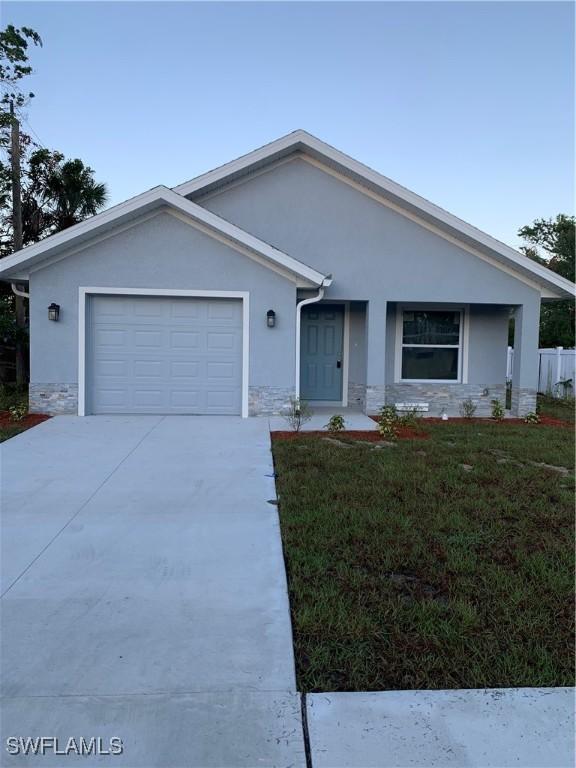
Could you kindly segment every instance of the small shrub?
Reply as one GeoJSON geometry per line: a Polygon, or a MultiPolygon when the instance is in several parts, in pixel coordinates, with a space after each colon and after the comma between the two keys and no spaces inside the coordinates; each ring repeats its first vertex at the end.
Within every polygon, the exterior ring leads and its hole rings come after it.
{"type": "Polygon", "coordinates": [[[496,399],[491,401],[492,406],[491,410],[492,418],[495,420],[499,421],[503,420],[504,416],[504,409],[500,401],[496,399]]]}
{"type": "Polygon", "coordinates": [[[540,419],[539,415],[535,412],[528,412],[525,416],[524,421],[525,423],[530,424],[536,424],[540,423],[540,419]]]}
{"type": "Polygon", "coordinates": [[[402,426],[409,427],[416,427],[421,417],[418,408],[414,407],[404,411],[400,414],[397,414],[397,423],[402,426]]]}
{"type": "Polygon", "coordinates": [[[311,420],[312,414],[307,402],[297,398],[291,397],[288,405],[281,415],[288,423],[291,429],[296,432],[299,432],[303,424],[311,420]]]}
{"type": "Polygon", "coordinates": [[[0,411],[4,411],[9,410],[11,406],[18,405],[27,399],[28,392],[26,387],[24,387],[11,383],[0,383],[0,411]]]}
{"type": "Polygon", "coordinates": [[[10,419],[15,422],[20,422],[25,418],[28,413],[28,405],[24,402],[20,402],[9,407],[10,419]]]}
{"type": "Polygon", "coordinates": [[[564,380],[558,381],[555,386],[558,397],[565,399],[569,399],[573,386],[573,382],[572,377],[564,380]]]}
{"type": "Polygon", "coordinates": [[[477,407],[471,398],[467,398],[460,403],[460,413],[463,418],[470,419],[474,417],[477,407]]]}
{"type": "Polygon", "coordinates": [[[385,405],[380,409],[378,422],[379,432],[381,436],[392,440],[396,439],[398,432],[398,416],[396,408],[394,405],[385,405]]]}
{"type": "Polygon", "coordinates": [[[344,430],[345,426],[345,420],[343,416],[338,414],[334,414],[329,420],[325,427],[330,433],[337,433],[344,430]]]}

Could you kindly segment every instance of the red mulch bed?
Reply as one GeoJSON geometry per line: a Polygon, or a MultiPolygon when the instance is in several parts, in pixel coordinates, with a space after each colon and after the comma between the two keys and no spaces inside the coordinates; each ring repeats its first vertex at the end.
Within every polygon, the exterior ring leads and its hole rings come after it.
{"type": "MultiPolygon", "coordinates": [[[[422,417],[422,421],[426,424],[476,424],[497,423],[502,425],[515,426],[523,425],[531,427],[541,425],[568,428],[574,429],[574,423],[544,415],[540,415],[540,420],[539,424],[530,423],[526,424],[522,418],[506,418],[500,421],[489,418],[475,418],[469,419],[461,417],[450,417],[446,422],[438,417],[422,417]]],[[[376,422],[378,422],[378,416],[369,416],[376,422]]]]}
{"type": "MultiPolygon", "coordinates": [[[[314,437],[326,437],[337,438],[338,436],[345,437],[350,439],[371,442],[379,442],[387,439],[380,435],[378,431],[345,430],[338,433],[331,433],[326,430],[322,431],[303,431],[299,432],[289,431],[273,431],[271,434],[273,439],[282,440],[291,440],[309,436],[314,437]]],[[[429,438],[429,434],[420,430],[409,427],[400,427],[397,435],[399,439],[425,439],[429,438]]]]}
{"type": "Polygon", "coordinates": [[[0,411],[0,428],[4,428],[17,426],[27,429],[45,421],[51,417],[45,414],[29,414],[19,421],[12,420],[9,411],[0,411]]]}

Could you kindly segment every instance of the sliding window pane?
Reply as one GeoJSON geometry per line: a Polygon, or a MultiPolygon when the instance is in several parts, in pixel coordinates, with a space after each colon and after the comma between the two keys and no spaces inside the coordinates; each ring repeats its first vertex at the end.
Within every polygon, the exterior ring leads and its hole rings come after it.
{"type": "Polygon", "coordinates": [[[402,379],[458,380],[458,358],[459,350],[455,348],[424,348],[404,347],[402,353],[402,379]]]}
{"type": "Polygon", "coordinates": [[[403,316],[403,344],[433,344],[458,345],[460,332],[460,313],[448,311],[404,311],[403,316]]]}

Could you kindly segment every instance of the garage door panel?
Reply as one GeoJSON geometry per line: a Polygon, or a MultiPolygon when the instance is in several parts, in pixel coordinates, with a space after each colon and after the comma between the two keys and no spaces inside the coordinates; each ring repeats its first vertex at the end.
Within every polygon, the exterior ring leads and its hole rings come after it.
{"type": "Polygon", "coordinates": [[[173,319],[177,320],[181,318],[188,319],[195,319],[199,320],[202,316],[202,310],[204,309],[198,302],[173,300],[170,302],[169,309],[170,315],[173,319]]]}
{"type": "Polygon", "coordinates": [[[215,379],[222,380],[220,379],[235,380],[237,373],[234,363],[207,361],[206,374],[208,379],[215,379]]]}
{"type": "Polygon", "coordinates": [[[133,332],[133,342],[136,347],[147,347],[157,349],[161,349],[163,346],[163,335],[161,331],[147,330],[137,330],[133,332]]]}
{"type": "Polygon", "coordinates": [[[173,349],[182,349],[199,350],[201,346],[201,334],[198,332],[180,330],[178,331],[171,331],[170,336],[170,344],[173,349]]]}
{"type": "Polygon", "coordinates": [[[129,405],[127,397],[127,393],[125,389],[114,389],[103,387],[99,391],[99,401],[102,406],[114,408],[120,407],[124,408],[129,405]]]}
{"type": "Polygon", "coordinates": [[[214,319],[228,321],[232,324],[236,324],[240,319],[239,305],[236,303],[224,301],[207,301],[207,316],[209,320],[214,319]]]}
{"type": "Polygon", "coordinates": [[[173,378],[179,379],[183,378],[192,379],[197,379],[200,374],[200,362],[196,360],[197,361],[170,361],[170,373],[173,378]]]}
{"type": "Polygon", "coordinates": [[[126,330],[110,328],[98,328],[96,334],[96,344],[99,350],[105,352],[107,348],[113,348],[124,347],[127,342],[127,338],[128,334],[126,330]]]}
{"type": "Polygon", "coordinates": [[[164,304],[156,298],[145,298],[141,297],[136,301],[134,301],[133,309],[133,313],[136,317],[149,318],[159,318],[166,314],[166,308],[164,304]]]}
{"type": "Polygon", "coordinates": [[[171,401],[171,405],[176,408],[186,407],[187,408],[199,408],[201,405],[201,394],[198,390],[190,389],[184,390],[172,390],[170,395],[171,401]]]}
{"type": "Polygon", "coordinates": [[[166,369],[167,367],[164,361],[154,360],[135,360],[133,363],[133,374],[137,379],[153,377],[154,378],[164,378],[166,375],[166,369]]]}
{"type": "Polygon", "coordinates": [[[233,350],[235,346],[236,340],[235,335],[229,332],[207,332],[207,344],[208,350],[233,350]]]}
{"type": "Polygon", "coordinates": [[[99,377],[104,379],[115,378],[123,378],[128,374],[129,366],[127,360],[109,359],[99,359],[99,377]]]}
{"type": "Polygon", "coordinates": [[[141,388],[139,387],[134,389],[133,396],[133,405],[136,407],[150,407],[161,408],[164,400],[162,389],[141,388]]]}
{"type": "Polygon", "coordinates": [[[234,405],[234,400],[233,393],[226,390],[219,391],[213,389],[206,392],[206,403],[209,408],[217,409],[222,408],[232,408],[234,405]]]}
{"type": "Polygon", "coordinates": [[[241,409],[242,353],[242,308],[240,300],[211,300],[192,298],[96,296],[92,300],[87,377],[89,410],[94,413],[206,413],[239,414],[241,409]]]}

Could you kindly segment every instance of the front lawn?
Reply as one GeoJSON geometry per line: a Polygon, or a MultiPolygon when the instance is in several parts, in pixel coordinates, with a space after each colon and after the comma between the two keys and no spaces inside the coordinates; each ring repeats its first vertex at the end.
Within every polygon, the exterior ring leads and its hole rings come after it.
{"type": "Polygon", "coordinates": [[[537,408],[539,415],[558,419],[574,423],[575,419],[575,402],[574,398],[565,398],[567,399],[556,398],[543,394],[538,394],[538,404],[537,408]]]}
{"type": "Polygon", "coordinates": [[[305,434],[294,440],[273,440],[281,524],[290,591],[299,690],[308,691],[469,688],[573,685],[573,552],[574,442],[572,428],[491,422],[423,424],[429,438],[400,440],[394,446],[365,444],[341,435],[344,444],[305,434]]]}

